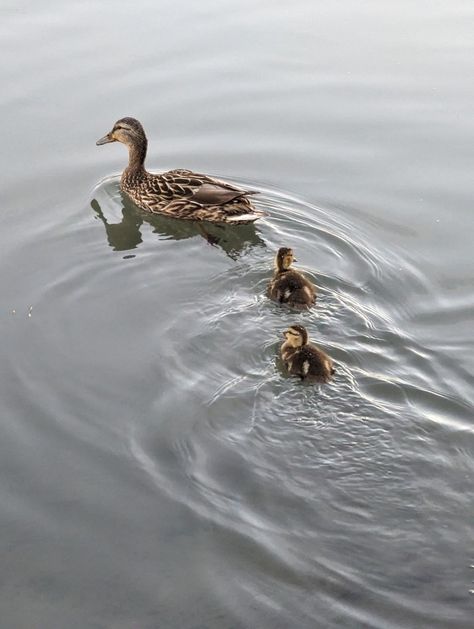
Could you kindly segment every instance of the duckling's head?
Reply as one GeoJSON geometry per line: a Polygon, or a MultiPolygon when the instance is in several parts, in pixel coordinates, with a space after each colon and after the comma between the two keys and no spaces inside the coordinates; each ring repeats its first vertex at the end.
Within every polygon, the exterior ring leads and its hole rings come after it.
{"type": "Polygon", "coordinates": [[[284,332],[284,336],[287,342],[291,346],[296,348],[304,346],[308,343],[308,334],[306,330],[303,326],[295,324],[291,326],[284,332]]]}
{"type": "Polygon", "coordinates": [[[288,270],[293,262],[295,261],[293,250],[290,248],[285,247],[281,247],[278,251],[275,260],[275,265],[278,271],[282,272],[288,270]]]}
{"type": "Polygon", "coordinates": [[[96,145],[102,145],[108,143],[117,141],[129,146],[146,145],[147,141],[144,130],[141,124],[136,118],[126,117],[117,121],[110,132],[96,142],[96,145]]]}

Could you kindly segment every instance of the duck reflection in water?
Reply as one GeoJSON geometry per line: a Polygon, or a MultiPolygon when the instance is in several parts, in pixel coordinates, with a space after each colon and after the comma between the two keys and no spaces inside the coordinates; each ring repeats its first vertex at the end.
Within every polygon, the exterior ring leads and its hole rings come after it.
{"type": "Polygon", "coordinates": [[[211,245],[221,248],[231,259],[237,259],[246,250],[254,246],[266,246],[258,234],[254,223],[239,225],[213,224],[199,221],[184,221],[155,214],[146,213],[135,206],[125,195],[121,195],[122,209],[122,219],[118,222],[110,222],[104,213],[98,200],[94,198],[91,202],[91,206],[97,217],[104,225],[109,246],[115,251],[129,251],[137,248],[143,242],[141,230],[143,224],[147,223],[152,228],[152,232],[157,234],[160,239],[169,239],[178,240],[201,236],[211,245]]]}

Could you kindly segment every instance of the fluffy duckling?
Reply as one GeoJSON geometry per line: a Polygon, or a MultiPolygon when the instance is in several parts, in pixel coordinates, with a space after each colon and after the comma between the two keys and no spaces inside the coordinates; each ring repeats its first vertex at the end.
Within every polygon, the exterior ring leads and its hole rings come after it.
{"type": "Polygon", "coordinates": [[[268,287],[270,298],[282,304],[286,304],[296,308],[308,308],[315,304],[316,296],[316,287],[300,272],[290,268],[292,264],[295,260],[292,248],[283,247],[279,249],[275,258],[275,269],[274,276],[268,287]]]}
{"type": "Polygon", "coordinates": [[[285,340],[280,349],[281,358],[286,368],[290,374],[299,376],[301,380],[310,379],[319,382],[328,382],[335,373],[332,360],[326,353],[314,345],[308,342],[308,334],[306,330],[303,326],[295,324],[289,327],[284,333],[285,340]]]}
{"type": "Polygon", "coordinates": [[[129,163],[121,178],[121,189],[131,198],[134,203],[144,210],[186,220],[208,221],[219,223],[242,224],[250,223],[267,214],[253,206],[249,198],[255,192],[242,189],[226,182],[187,170],[179,169],[157,174],[148,172],[144,166],[147,150],[147,138],[140,122],[132,117],[126,117],[117,121],[110,132],[96,142],[97,146],[118,141],[129,149],[129,163]]]}

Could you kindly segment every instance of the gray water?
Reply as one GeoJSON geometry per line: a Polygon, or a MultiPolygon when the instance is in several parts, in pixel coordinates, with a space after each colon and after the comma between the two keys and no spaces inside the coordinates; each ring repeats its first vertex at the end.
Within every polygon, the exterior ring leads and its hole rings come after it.
{"type": "Polygon", "coordinates": [[[0,279],[2,360],[0,364],[0,629],[106,629],[467,628],[473,626],[474,423],[473,418],[473,309],[474,7],[466,0],[405,2],[277,0],[90,2],[4,0],[0,8],[1,148],[0,279]],[[212,247],[194,225],[144,214],[120,194],[119,178],[127,153],[119,144],[96,148],[94,143],[123,115],[139,117],[148,133],[150,170],[190,167],[261,191],[256,203],[270,214],[254,226],[213,229],[218,242],[212,247]],[[282,374],[276,355],[282,331],[293,320],[306,324],[313,339],[335,359],[338,374],[331,385],[307,386],[282,374]],[[319,287],[318,308],[302,316],[279,308],[264,297],[276,248],[292,245],[300,265],[319,287]]]}

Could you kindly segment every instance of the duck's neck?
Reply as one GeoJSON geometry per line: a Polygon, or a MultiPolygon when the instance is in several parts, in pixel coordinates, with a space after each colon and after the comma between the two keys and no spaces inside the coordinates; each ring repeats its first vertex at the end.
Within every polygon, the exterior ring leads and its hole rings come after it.
{"type": "Polygon", "coordinates": [[[286,269],[283,264],[281,264],[277,263],[275,267],[275,276],[285,273],[289,270],[290,267],[286,267],[286,269]]]}
{"type": "Polygon", "coordinates": [[[293,345],[287,340],[285,340],[281,346],[280,350],[282,353],[286,353],[288,355],[293,354],[302,348],[300,348],[293,345]]]}
{"type": "Polygon", "coordinates": [[[147,150],[147,142],[146,137],[138,143],[128,144],[129,154],[129,163],[127,169],[128,173],[137,173],[145,171],[144,164],[146,156],[147,150]]]}

